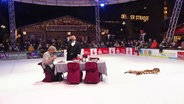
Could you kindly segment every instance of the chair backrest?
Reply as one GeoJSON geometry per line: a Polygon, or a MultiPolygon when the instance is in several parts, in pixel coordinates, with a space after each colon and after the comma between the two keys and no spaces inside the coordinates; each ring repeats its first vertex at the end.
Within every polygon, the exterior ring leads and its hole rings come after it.
{"type": "Polygon", "coordinates": [[[67,65],[68,68],[67,81],[69,84],[79,84],[81,82],[81,78],[82,76],[80,71],[80,67],[79,63],[75,62],[69,62],[67,65]]]}
{"type": "Polygon", "coordinates": [[[41,66],[42,64],[42,62],[38,62],[40,63],[36,64],[41,66]]]}
{"type": "Polygon", "coordinates": [[[73,72],[79,70],[80,72],[80,68],[79,63],[75,62],[70,62],[67,64],[68,70],[68,71],[72,71],[73,72]]]}
{"type": "Polygon", "coordinates": [[[100,75],[98,70],[98,66],[96,62],[87,62],[85,63],[86,71],[86,75],[84,81],[85,83],[96,84],[100,81],[100,75]]]}
{"type": "Polygon", "coordinates": [[[96,62],[87,62],[86,61],[85,66],[87,72],[90,71],[94,71],[98,70],[98,67],[96,62]]]}
{"type": "Polygon", "coordinates": [[[82,59],[80,58],[74,58],[72,59],[73,61],[76,60],[80,61],[82,59]]]}

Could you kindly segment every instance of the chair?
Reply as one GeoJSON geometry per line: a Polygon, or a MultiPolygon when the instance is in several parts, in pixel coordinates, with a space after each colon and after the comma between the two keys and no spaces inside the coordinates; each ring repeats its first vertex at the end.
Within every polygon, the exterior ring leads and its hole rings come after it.
{"type": "Polygon", "coordinates": [[[80,61],[82,59],[80,58],[74,58],[72,59],[73,61],[76,60],[80,61]]]}
{"type": "Polygon", "coordinates": [[[69,62],[67,65],[68,68],[67,81],[69,84],[79,84],[82,80],[82,71],[80,71],[80,68],[79,63],[73,62],[69,62]]]}
{"type": "Polygon", "coordinates": [[[55,76],[53,72],[44,72],[45,74],[45,78],[41,81],[46,82],[51,82],[55,81],[55,76]]]}
{"type": "Polygon", "coordinates": [[[41,66],[42,64],[42,62],[38,62],[40,63],[36,64],[41,66]]]}
{"type": "Polygon", "coordinates": [[[75,62],[79,62],[83,59],[79,58],[73,58],[72,61],[75,62]]]}
{"type": "Polygon", "coordinates": [[[100,82],[100,77],[101,75],[98,70],[98,66],[96,62],[86,62],[85,65],[86,73],[84,81],[86,83],[92,84],[96,84],[100,82]]]}
{"type": "MultiPolygon", "coordinates": [[[[45,76],[43,80],[41,81],[44,82],[53,82],[55,77],[54,72],[50,72],[46,71],[42,68],[44,72],[45,76]]],[[[36,65],[38,65],[42,66],[42,62],[40,62],[36,65]]]]}

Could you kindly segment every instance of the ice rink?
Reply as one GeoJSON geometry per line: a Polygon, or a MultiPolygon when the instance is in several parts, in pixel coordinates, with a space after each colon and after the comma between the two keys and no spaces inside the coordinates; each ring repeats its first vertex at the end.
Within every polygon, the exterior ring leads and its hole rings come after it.
{"type": "MultiPolygon", "coordinates": [[[[36,64],[42,60],[40,59],[14,60],[10,61],[0,61],[0,104],[184,104],[184,61],[172,59],[158,58],[138,56],[114,55],[103,55],[99,56],[101,60],[105,60],[106,62],[108,76],[103,76],[103,82],[96,84],[86,84],[82,83],[77,85],[68,85],[65,81],[59,82],[47,83],[41,82],[44,76],[43,72],[40,66],[36,64]],[[154,68],[160,68],[160,73],[156,75],[142,75],[138,76],[130,74],[124,74],[125,71],[132,70],[139,70],[152,69],[154,68]]],[[[55,63],[63,59],[62,58],[58,58],[55,63]]]]}

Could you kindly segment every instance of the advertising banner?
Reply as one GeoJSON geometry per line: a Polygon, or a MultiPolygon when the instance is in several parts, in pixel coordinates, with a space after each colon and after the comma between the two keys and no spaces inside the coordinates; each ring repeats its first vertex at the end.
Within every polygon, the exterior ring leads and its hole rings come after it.
{"type": "Polygon", "coordinates": [[[90,54],[93,55],[97,55],[97,49],[95,48],[91,48],[90,50],[90,54]]]}
{"type": "Polygon", "coordinates": [[[180,60],[184,60],[184,52],[177,52],[177,58],[180,60]]]}
{"type": "Polygon", "coordinates": [[[150,56],[155,57],[166,58],[177,59],[177,50],[162,50],[164,51],[160,53],[159,50],[160,49],[141,49],[140,51],[140,55],[145,56],[150,56]]]}
{"type": "Polygon", "coordinates": [[[91,55],[91,51],[90,48],[85,48],[82,50],[84,50],[83,54],[90,55],[91,55]]]}
{"type": "Polygon", "coordinates": [[[118,54],[126,54],[126,48],[124,47],[116,47],[115,49],[115,53],[118,54]]]}
{"type": "Polygon", "coordinates": [[[134,53],[132,50],[132,48],[126,48],[126,54],[129,55],[133,55],[134,53]]]}
{"type": "Polygon", "coordinates": [[[97,48],[97,54],[100,55],[105,54],[109,54],[109,48],[97,48]]]}
{"type": "Polygon", "coordinates": [[[109,48],[109,54],[117,54],[115,52],[115,48],[109,48]]]}
{"type": "Polygon", "coordinates": [[[7,59],[6,54],[7,53],[1,52],[0,53],[0,60],[6,60],[7,59]]]}
{"type": "Polygon", "coordinates": [[[23,59],[27,59],[27,52],[7,52],[3,53],[0,53],[0,59],[3,60],[10,60],[23,59]]]}

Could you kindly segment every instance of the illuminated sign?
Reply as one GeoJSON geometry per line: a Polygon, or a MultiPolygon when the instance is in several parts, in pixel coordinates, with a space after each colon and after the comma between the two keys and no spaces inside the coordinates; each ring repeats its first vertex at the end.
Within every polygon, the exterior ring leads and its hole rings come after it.
{"type": "Polygon", "coordinates": [[[137,20],[145,22],[149,21],[149,16],[136,15],[132,15],[128,16],[127,14],[121,14],[121,19],[128,19],[133,20],[137,20]]]}

